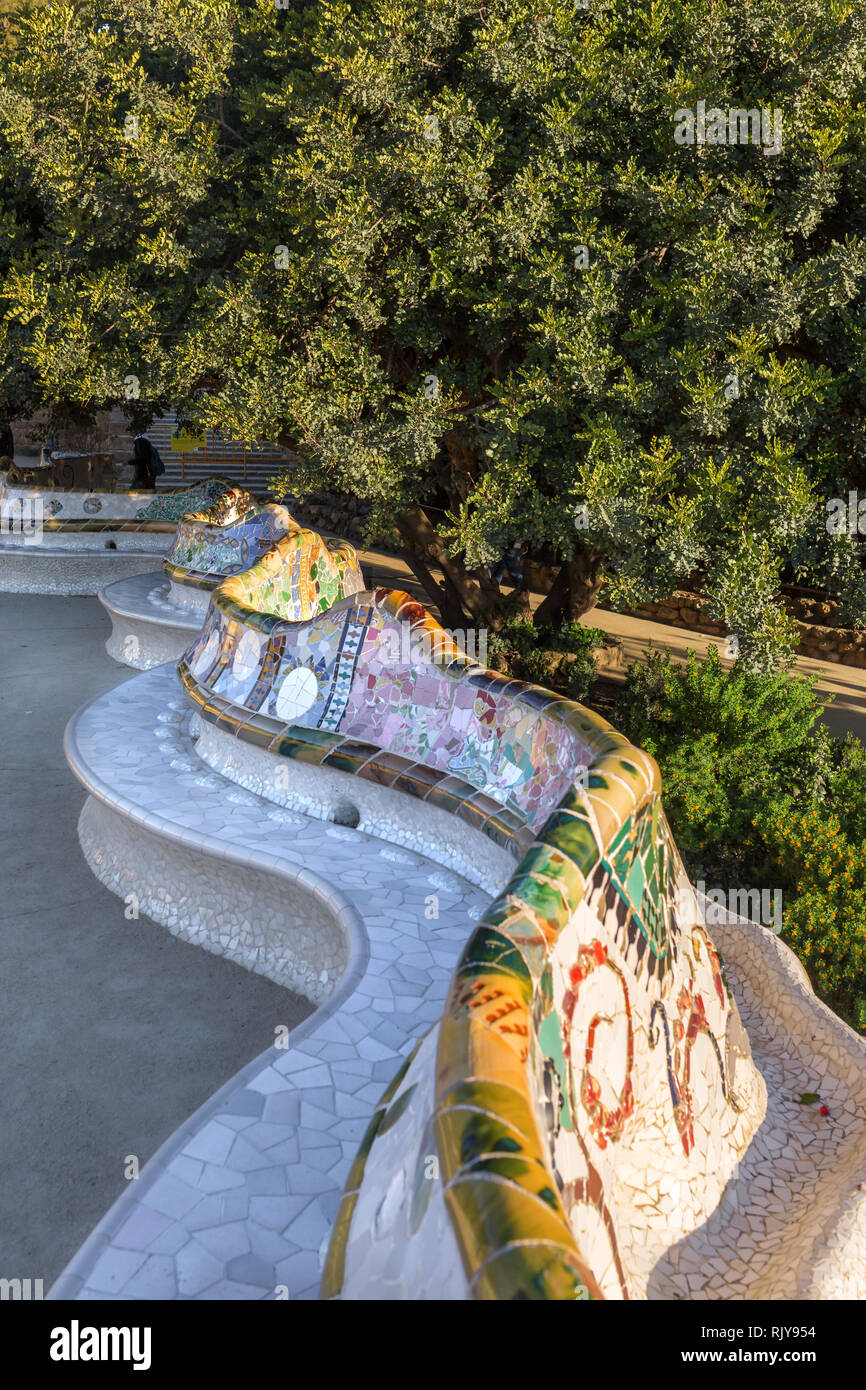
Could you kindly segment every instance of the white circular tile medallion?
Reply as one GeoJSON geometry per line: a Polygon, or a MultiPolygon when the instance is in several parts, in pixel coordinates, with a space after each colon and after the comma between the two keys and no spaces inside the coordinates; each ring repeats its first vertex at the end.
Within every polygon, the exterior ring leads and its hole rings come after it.
{"type": "Polygon", "coordinates": [[[315,702],[318,694],[318,682],[313,671],[306,667],[296,667],[288,672],[283,680],[276,698],[276,712],[279,717],[288,721],[296,719],[309,710],[315,702]]]}

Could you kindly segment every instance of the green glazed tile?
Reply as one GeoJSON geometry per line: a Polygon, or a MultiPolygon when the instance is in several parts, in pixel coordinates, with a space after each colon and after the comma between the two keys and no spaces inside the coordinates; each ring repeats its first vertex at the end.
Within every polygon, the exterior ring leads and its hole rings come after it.
{"type": "Polygon", "coordinates": [[[341,1292],[345,1275],[345,1261],[351,1222],[358,1199],[356,1192],[343,1197],[339,1206],[325,1262],[319,1293],[319,1299],[329,1299],[337,1297],[341,1292]]]}
{"type": "Polygon", "coordinates": [[[459,1170],[459,1178],[485,1174],[497,1176],[524,1187],[558,1213],[560,1209],[558,1196],[551,1184],[550,1175],[546,1167],[540,1160],[530,1157],[505,1153],[492,1154],[486,1153],[472,1159],[459,1170]]]}
{"type": "Polygon", "coordinates": [[[487,1301],[596,1301],[602,1296],[589,1271],[569,1247],[553,1242],[534,1241],[528,1244],[505,1248],[488,1261],[472,1282],[473,1297],[487,1301]]]}
{"type": "Polygon", "coordinates": [[[400,1094],[384,1115],[377,1134],[382,1135],[396,1123],[404,1112],[417,1089],[417,1085],[413,1084],[400,1094]]]}
{"type": "Polygon", "coordinates": [[[589,823],[576,818],[572,818],[557,825],[548,824],[543,833],[544,842],[553,846],[571,859],[586,879],[600,858],[598,845],[589,823]]]}
{"type": "Polygon", "coordinates": [[[458,965],[456,973],[460,975],[489,970],[491,966],[515,976],[531,992],[532,978],[521,953],[507,935],[496,931],[486,923],[475,929],[469,940],[458,965]]]}
{"type": "Polygon", "coordinates": [[[475,1175],[465,1178],[457,1178],[446,1188],[446,1201],[465,1260],[470,1268],[476,1268],[501,1248],[518,1240],[531,1240],[535,1239],[560,1241],[567,1247],[570,1243],[570,1232],[562,1210],[556,1211],[536,1195],[516,1183],[475,1175]]]}

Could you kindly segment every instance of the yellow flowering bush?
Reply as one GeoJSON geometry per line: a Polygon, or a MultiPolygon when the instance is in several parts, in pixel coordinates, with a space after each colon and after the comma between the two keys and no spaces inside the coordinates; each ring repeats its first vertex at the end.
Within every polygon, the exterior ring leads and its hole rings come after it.
{"type": "Polygon", "coordinates": [[[817,993],[842,1017],[857,1029],[866,1029],[866,843],[850,843],[841,831],[839,818],[818,805],[792,815],[790,809],[777,809],[756,818],[755,827],[784,878],[796,885],[795,894],[784,895],[782,938],[799,956],[817,993]]]}

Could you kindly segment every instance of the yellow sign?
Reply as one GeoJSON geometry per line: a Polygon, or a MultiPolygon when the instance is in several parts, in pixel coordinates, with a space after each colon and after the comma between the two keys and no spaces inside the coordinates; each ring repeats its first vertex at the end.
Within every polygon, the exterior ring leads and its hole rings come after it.
{"type": "Polygon", "coordinates": [[[206,447],[206,433],[196,434],[187,433],[179,429],[173,429],[171,433],[171,453],[190,453],[206,447]]]}

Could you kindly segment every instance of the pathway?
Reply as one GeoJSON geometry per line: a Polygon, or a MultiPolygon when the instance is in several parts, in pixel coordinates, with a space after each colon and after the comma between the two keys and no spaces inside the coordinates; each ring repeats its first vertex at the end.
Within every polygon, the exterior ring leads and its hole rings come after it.
{"type": "Polygon", "coordinates": [[[300,1023],[311,1007],[286,989],[172,937],[148,919],[125,920],[123,903],[96,880],[84,860],[75,828],[83,796],[63,757],[63,727],[82,702],[126,681],[132,673],[109,659],[103,645],[109,624],[97,599],[0,594],[2,760],[0,764],[2,895],[0,902],[0,974],[4,983],[0,1025],[0,1087],[4,1100],[0,1133],[0,1278],[42,1278],[46,1289],[126,1184],[122,1171],[127,1154],[144,1163],[167,1136],[248,1059],[260,1053],[277,1022],[300,1023]]]}

